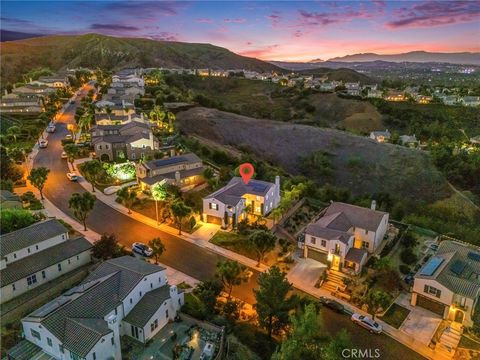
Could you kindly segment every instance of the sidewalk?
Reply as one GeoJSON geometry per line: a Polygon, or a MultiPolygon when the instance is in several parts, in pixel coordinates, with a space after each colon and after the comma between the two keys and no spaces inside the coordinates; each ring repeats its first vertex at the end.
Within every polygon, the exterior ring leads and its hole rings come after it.
{"type": "MultiPolygon", "coordinates": [[[[157,225],[156,220],[134,211],[129,214],[127,209],[123,205],[116,202],[116,195],[106,195],[102,192],[96,189],[95,194],[98,200],[109,206],[119,212],[147,225],[183,239],[201,247],[206,248],[216,253],[237,261],[249,267],[263,272],[269,268],[263,264],[257,267],[257,261],[218,246],[209,242],[219,229],[219,225],[210,224],[201,222],[202,226],[192,234],[184,233],[178,236],[178,230],[165,224],[157,225]]],[[[86,181],[83,177],[79,176],[78,183],[88,191],[91,192],[91,184],[86,181]]],[[[79,159],[74,162],[75,168],[87,159],[79,159]]]]}

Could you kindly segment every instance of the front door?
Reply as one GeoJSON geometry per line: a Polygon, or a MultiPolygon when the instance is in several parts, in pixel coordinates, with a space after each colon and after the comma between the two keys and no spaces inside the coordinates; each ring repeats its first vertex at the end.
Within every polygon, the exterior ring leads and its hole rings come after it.
{"type": "Polygon", "coordinates": [[[335,255],[333,255],[332,262],[332,267],[330,267],[334,270],[339,271],[340,265],[340,257],[335,255]]]}
{"type": "Polygon", "coordinates": [[[459,310],[457,310],[455,314],[455,318],[454,321],[461,324],[463,323],[464,315],[463,311],[459,310]]]}

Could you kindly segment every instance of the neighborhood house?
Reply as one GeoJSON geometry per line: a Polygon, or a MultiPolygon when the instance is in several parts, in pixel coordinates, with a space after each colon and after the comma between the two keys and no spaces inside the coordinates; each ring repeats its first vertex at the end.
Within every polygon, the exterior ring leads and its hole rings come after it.
{"type": "Polygon", "coordinates": [[[128,336],[145,344],[163,328],[169,321],[173,321],[184,302],[184,294],[178,290],[176,286],[170,286],[167,281],[165,268],[128,256],[105,261],[81,283],[22,319],[23,332],[25,339],[8,351],[10,357],[15,358],[15,354],[21,354],[29,349],[32,358],[79,359],[97,360],[106,359],[122,360],[120,336],[128,336]]]}
{"type": "Polygon", "coordinates": [[[90,262],[92,245],[85,238],[81,237],[70,239],[67,230],[56,218],[42,221],[21,229],[0,236],[0,253],[1,257],[0,265],[1,303],[4,303],[33,289],[57,278],[90,262]]]}
{"type": "Polygon", "coordinates": [[[469,244],[455,241],[446,240],[441,242],[434,256],[428,260],[415,276],[411,301],[411,305],[423,307],[439,315],[444,318],[470,328],[473,324],[473,316],[480,297],[480,248],[469,244]]]}
{"type": "Polygon", "coordinates": [[[240,177],[235,177],[224,187],[211,194],[203,199],[203,221],[220,225],[224,228],[231,226],[235,226],[240,221],[246,219],[248,214],[260,216],[265,216],[273,209],[277,207],[280,201],[280,177],[276,175],[274,183],[251,179],[246,185],[240,177]]]}
{"type": "Polygon", "coordinates": [[[376,252],[383,240],[388,227],[389,214],[375,210],[375,202],[372,202],[372,208],[370,209],[339,202],[333,202],[324,212],[319,220],[307,226],[305,234],[304,253],[305,258],[311,258],[325,264],[329,263],[333,270],[348,272],[358,275],[367,259],[368,255],[376,252]]]}
{"type": "Polygon", "coordinates": [[[193,187],[204,182],[202,174],[204,170],[203,162],[199,157],[192,153],[183,154],[164,159],[159,159],[136,164],[136,173],[138,181],[143,191],[158,183],[162,184],[175,185],[181,188],[189,187],[193,187]]]}

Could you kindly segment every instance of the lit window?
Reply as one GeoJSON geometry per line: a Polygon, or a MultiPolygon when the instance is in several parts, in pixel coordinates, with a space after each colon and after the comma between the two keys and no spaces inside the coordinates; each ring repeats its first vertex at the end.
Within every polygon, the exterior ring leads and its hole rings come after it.
{"type": "Polygon", "coordinates": [[[217,210],[218,210],[218,204],[214,203],[210,203],[210,209],[217,210]]]}

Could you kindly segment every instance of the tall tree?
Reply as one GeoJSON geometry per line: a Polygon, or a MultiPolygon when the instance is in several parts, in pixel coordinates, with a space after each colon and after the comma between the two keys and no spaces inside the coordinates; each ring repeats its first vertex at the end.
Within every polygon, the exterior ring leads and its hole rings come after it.
{"type": "Polygon", "coordinates": [[[136,202],[137,201],[137,197],[136,192],[127,187],[124,187],[117,191],[117,196],[120,201],[128,210],[128,214],[131,214],[131,209],[136,202]]]}
{"type": "Polygon", "coordinates": [[[233,260],[224,260],[217,263],[216,271],[216,275],[222,283],[228,294],[228,298],[230,298],[234,286],[240,285],[244,282],[248,281],[247,271],[247,267],[233,260]]]}
{"type": "Polygon", "coordinates": [[[74,162],[75,160],[78,156],[80,152],[80,150],[78,146],[72,143],[67,143],[69,144],[65,144],[63,148],[67,156],[67,159],[70,163],[73,171],[74,169],[75,171],[74,162]]]}
{"type": "Polygon", "coordinates": [[[159,220],[158,203],[160,201],[163,203],[167,198],[168,197],[168,193],[165,186],[163,184],[157,183],[151,189],[152,196],[155,201],[156,213],[157,225],[159,224],[159,220]]]}
{"type": "Polygon", "coordinates": [[[152,239],[148,244],[151,249],[152,249],[153,255],[155,259],[156,264],[158,264],[158,260],[161,255],[165,252],[166,248],[165,246],[159,237],[155,237],[157,238],[152,239]]]}
{"type": "Polygon", "coordinates": [[[260,326],[266,329],[270,338],[273,333],[277,333],[287,325],[289,320],[289,312],[294,306],[296,300],[295,296],[288,294],[293,288],[286,278],[286,274],[277,267],[273,266],[266,272],[260,274],[258,279],[259,289],[254,290],[256,301],[255,307],[257,312],[260,326]]]}
{"type": "Polygon", "coordinates": [[[44,167],[38,167],[40,168],[35,168],[31,170],[30,174],[27,178],[31,183],[31,184],[39,190],[42,201],[44,199],[43,194],[43,189],[49,174],[50,170],[44,167]]]}
{"type": "Polygon", "coordinates": [[[89,214],[93,208],[96,200],[96,196],[88,192],[81,193],[83,194],[77,193],[73,193],[69,201],[69,208],[73,209],[74,215],[83,223],[85,232],[87,229],[86,224],[86,220],[89,214]]]}
{"type": "Polygon", "coordinates": [[[98,176],[100,175],[103,170],[102,164],[97,160],[95,159],[82,163],[80,166],[82,172],[85,178],[92,186],[92,192],[95,192],[95,187],[98,176]]]}
{"type": "Polygon", "coordinates": [[[179,231],[179,235],[183,234],[182,233],[182,225],[183,219],[189,215],[192,211],[192,209],[186,205],[183,201],[179,200],[176,200],[171,206],[171,210],[177,224],[179,231]]]}
{"type": "Polygon", "coordinates": [[[265,256],[265,254],[271,251],[275,248],[276,240],[276,236],[269,231],[265,230],[258,230],[251,232],[247,239],[248,245],[257,255],[257,266],[260,266],[260,262],[265,256]]]}
{"type": "Polygon", "coordinates": [[[217,299],[221,292],[223,287],[221,282],[216,279],[211,280],[207,280],[202,282],[198,284],[193,293],[201,300],[205,307],[205,314],[208,319],[214,314],[216,305],[217,303],[217,299]]]}
{"type": "Polygon", "coordinates": [[[370,289],[364,299],[368,307],[369,312],[375,319],[375,316],[380,310],[384,310],[388,307],[392,300],[391,296],[387,293],[379,290],[370,289]]]}
{"type": "Polygon", "coordinates": [[[118,252],[119,245],[115,235],[113,234],[107,235],[109,234],[103,234],[100,239],[99,239],[93,243],[92,251],[92,255],[96,258],[106,260],[115,256],[118,252]]]}

